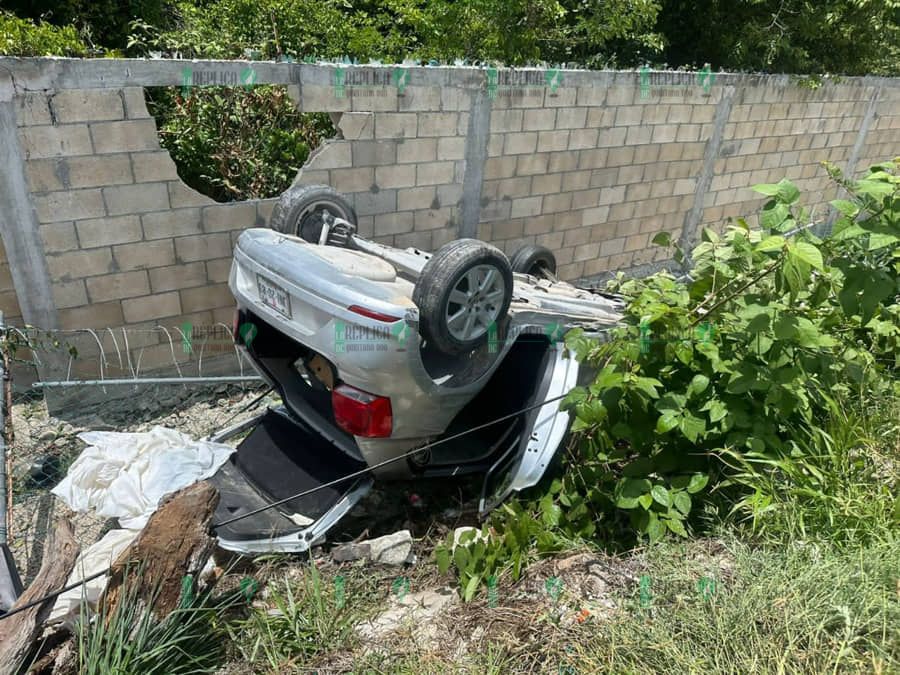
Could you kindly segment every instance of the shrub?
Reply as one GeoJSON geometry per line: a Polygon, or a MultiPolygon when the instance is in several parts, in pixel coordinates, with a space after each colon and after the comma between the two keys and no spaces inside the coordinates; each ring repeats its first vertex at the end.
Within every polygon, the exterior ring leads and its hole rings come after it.
{"type": "Polygon", "coordinates": [[[52,55],[69,56],[84,56],[88,49],[73,26],[54,26],[43,22],[35,23],[31,20],[18,18],[8,11],[0,11],[0,55],[19,56],[48,56],[52,55]]]}
{"type": "Polygon", "coordinates": [[[289,186],[311,151],[334,132],[328,114],[305,114],[299,112],[283,86],[261,86],[248,89],[240,87],[193,87],[184,91],[175,88],[157,89],[150,92],[150,109],[156,117],[163,147],[168,149],[178,168],[179,175],[188,185],[219,201],[226,201],[277,196],[289,186]]]}

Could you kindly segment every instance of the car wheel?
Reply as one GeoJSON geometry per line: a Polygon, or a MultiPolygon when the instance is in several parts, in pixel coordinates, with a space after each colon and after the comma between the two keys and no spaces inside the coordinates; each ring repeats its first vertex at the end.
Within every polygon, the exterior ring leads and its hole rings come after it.
{"type": "Polygon", "coordinates": [[[444,245],[426,263],[415,285],[413,299],[420,312],[420,332],[427,342],[445,354],[459,354],[473,349],[483,343],[506,315],[512,297],[513,285],[512,271],[506,256],[494,246],[474,239],[460,239],[444,245]]]}
{"type": "Polygon", "coordinates": [[[323,219],[326,213],[343,219],[356,226],[357,220],[356,213],[345,196],[327,185],[295,185],[284,192],[274,208],[269,224],[272,229],[287,234],[298,236],[311,243],[318,243],[323,225],[323,219]]]}
{"type": "Polygon", "coordinates": [[[539,277],[543,276],[543,272],[548,272],[552,275],[556,275],[557,265],[554,254],[548,249],[542,246],[529,244],[522,247],[511,257],[510,264],[514,272],[528,274],[539,277]]]}

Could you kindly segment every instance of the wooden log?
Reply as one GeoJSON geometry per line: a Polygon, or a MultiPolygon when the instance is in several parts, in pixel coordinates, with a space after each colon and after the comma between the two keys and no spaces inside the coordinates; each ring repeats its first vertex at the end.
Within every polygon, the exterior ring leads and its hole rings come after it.
{"type": "Polygon", "coordinates": [[[112,567],[110,580],[99,604],[106,617],[112,616],[118,604],[124,601],[137,601],[152,610],[156,619],[161,619],[178,607],[182,592],[182,579],[190,573],[196,577],[214,550],[216,539],[209,534],[211,520],[219,500],[218,492],[209,482],[201,482],[190,486],[166,498],[131,545],[121,554],[112,567]],[[137,583],[136,588],[131,588],[131,583],[137,583]]]}
{"type": "MultiPolygon", "coordinates": [[[[79,549],[74,537],[74,528],[67,519],[59,519],[44,556],[42,565],[34,580],[13,605],[11,611],[41,598],[64,587],[75,565],[79,549]]],[[[40,637],[43,625],[55,602],[54,597],[0,621],[0,673],[17,673],[33,648],[35,641],[40,637]]]]}

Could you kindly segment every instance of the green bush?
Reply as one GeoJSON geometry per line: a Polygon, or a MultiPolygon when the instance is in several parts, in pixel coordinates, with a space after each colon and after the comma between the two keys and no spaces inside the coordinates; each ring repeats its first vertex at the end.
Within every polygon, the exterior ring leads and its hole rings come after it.
{"type": "Polygon", "coordinates": [[[176,164],[180,176],[188,185],[219,201],[226,201],[277,196],[289,186],[311,151],[334,132],[327,113],[305,114],[299,112],[283,86],[261,86],[253,88],[233,87],[192,87],[184,90],[173,88],[157,89],[150,91],[150,109],[156,117],[163,147],[168,149],[176,164]]]}
{"type": "MultiPolygon", "coordinates": [[[[480,581],[534,550],[551,550],[563,538],[578,538],[620,547],[642,537],[656,542],[668,533],[686,537],[698,513],[727,511],[776,537],[822,536],[850,542],[888,537],[899,513],[897,458],[879,459],[884,446],[896,454],[896,445],[872,444],[865,433],[885,429],[884,424],[858,424],[848,416],[860,410],[859,400],[888,401],[896,411],[900,344],[900,159],[873,167],[865,178],[854,183],[827,167],[851,198],[832,202],[839,213],[832,236],[821,240],[807,227],[808,215],[798,204],[800,193],[789,181],[754,187],[768,198],[755,229],[741,218],[721,234],[707,228],[694,252],[690,279],[684,282],[663,271],[644,279],[617,278],[610,286],[624,299],[623,325],[602,343],[575,329],[566,336],[566,345],[575,358],[598,371],[593,383],[572,390],[563,404],[574,412],[573,437],[563,461],[563,471],[538,498],[499,512],[482,532],[493,533],[486,543],[470,543],[466,554],[454,553],[450,541],[435,552],[442,569],[456,564],[466,596],[472,597],[480,581]]],[[[656,241],[671,246],[668,234],[656,241]]]]}
{"type": "Polygon", "coordinates": [[[84,56],[88,49],[73,26],[57,27],[44,22],[35,23],[27,19],[18,18],[8,11],[0,11],[0,55],[17,56],[84,56]]]}

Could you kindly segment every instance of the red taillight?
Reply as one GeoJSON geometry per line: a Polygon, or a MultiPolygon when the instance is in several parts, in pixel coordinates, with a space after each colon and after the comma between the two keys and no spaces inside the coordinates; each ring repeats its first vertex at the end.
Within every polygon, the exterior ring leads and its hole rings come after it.
{"type": "Polygon", "coordinates": [[[393,323],[401,319],[400,318],[380,313],[364,307],[356,305],[348,306],[348,310],[357,314],[379,321],[387,323],[393,323]]]}
{"type": "Polygon", "coordinates": [[[335,422],[342,429],[355,436],[374,438],[390,437],[392,426],[392,413],[390,399],[365,392],[345,384],[334,387],[332,394],[332,405],[335,422]]]}

